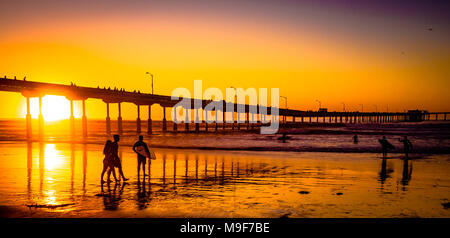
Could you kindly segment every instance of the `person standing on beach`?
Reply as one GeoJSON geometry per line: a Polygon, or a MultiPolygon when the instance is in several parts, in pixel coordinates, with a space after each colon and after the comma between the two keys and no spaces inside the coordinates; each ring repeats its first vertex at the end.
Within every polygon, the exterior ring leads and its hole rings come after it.
{"type": "Polygon", "coordinates": [[[379,139],[379,143],[380,143],[382,147],[382,152],[384,158],[385,156],[386,158],[387,154],[388,149],[395,149],[395,147],[388,141],[387,140],[385,136],[383,136],[382,139],[379,139]]]}
{"type": "Polygon", "coordinates": [[[404,136],[404,138],[403,139],[399,139],[399,141],[403,143],[404,147],[404,152],[407,159],[408,157],[410,149],[412,149],[412,146],[413,148],[411,141],[406,137],[408,136],[404,136]]]}
{"type": "Polygon", "coordinates": [[[145,169],[146,161],[147,157],[150,157],[150,152],[147,145],[143,140],[143,136],[141,135],[140,134],[139,139],[133,146],[133,151],[137,153],[138,165],[137,169],[138,171],[138,179],[139,181],[140,168],[142,163],[142,169],[145,179],[145,169]]]}
{"type": "Polygon", "coordinates": [[[118,143],[120,139],[119,135],[113,135],[114,141],[111,146],[112,154],[114,161],[114,167],[118,167],[119,171],[119,181],[121,176],[125,182],[126,181],[129,179],[126,179],[123,173],[121,162],[121,161],[118,154],[118,143]]]}
{"type": "Polygon", "coordinates": [[[103,169],[101,175],[101,183],[104,183],[103,176],[104,178],[104,174],[109,168],[107,183],[111,182],[110,177],[112,171],[115,180],[117,181],[116,174],[114,168],[114,158],[112,154],[112,141],[108,139],[104,147],[103,153],[105,156],[104,160],[103,161],[103,169]]]}

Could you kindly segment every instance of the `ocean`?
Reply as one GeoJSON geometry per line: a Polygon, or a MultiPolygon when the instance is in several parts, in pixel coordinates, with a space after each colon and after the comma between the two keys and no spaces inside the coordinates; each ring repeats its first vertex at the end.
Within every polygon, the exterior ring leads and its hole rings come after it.
{"type": "MultiPolygon", "coordinates": [[[[169,132],[162,133],[161,122],[154,122],[154,135],[143,133],[144,138],[158,158],[145,166],[147,177],[137,177],[137,158],[131,147],[137,138],[135,121],[124,121],[124,132],[119,143],[121,159],[125,176],[131,179],[126,183],[100,183],[103,157],[102,151],[105,140],[110,139],[105,133],[104,121],[88,120],[88,137],[86,143],[81,140],[81,122],[76,120],[76,142],[70,141],[69,121],[46,122],[43,141],[38,141],[37,121],[33,122],[33,142],[26,142],[25,120],[1,120],[0,125],[0,217],[7,217],[271,217],[449,217],[450,183],[449,122],[438,122],[372,124],[306,125],[296,128],[282,128],[279,133],[285,133],[291,138],[284,142],[278,139],[282,134],[262,135],[256,131],[213,131],[197,133],[183,131],[184,125],[179,126],[180,133],[170,132],[172,125],[168,125],[169,132]],[[395,147],[386,158],[381,158],[379,140],[384,135],[395,147]],[[414,146],[408,159],[402,154],[402,144],[398,139],[407,136],[414,146]],[[357,133],[359,140],[357,144],[353,143],[353,137],[357,133]]],[[[146,123],[142,122],[142,131],[146,132],[146,123]]],[[[117,124],[113,121],[113,134],[117,124]]]]}

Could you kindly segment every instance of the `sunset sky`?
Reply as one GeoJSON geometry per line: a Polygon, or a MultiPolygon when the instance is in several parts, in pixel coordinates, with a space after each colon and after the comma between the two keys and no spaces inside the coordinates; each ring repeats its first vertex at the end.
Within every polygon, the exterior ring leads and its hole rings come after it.
{"type": "MultiPolygon", "coordinates": [[[[223,89],[230,86],[246,88],[280,88],[280,94],[288,97],[289,107],[302,110],[318,110],[318,100],[331,111],[341,110],[344,102],[347,110],[361,110],[360,104],[364,104],[364,111],[385,111],[388,104],[389,111],[403,111],[409,109],[426,109],[430,111],[450,111],[450,4],[443,1],[376,1],[330,0],[308,1],[255,1],[249,0],[205,1],[85,1],[0,1],[0,76],[17,77],[21,79],[26,76],[27,80],[70,84],[74,82],[81,86],[117,87],[151,93],[151,86],[147,70],[155,75],[155,93],[170,95],[173,89],[183,87],[193,90],[193,80],[203,79],[203,88],[212,87],[223,89]]],[[[24,99],[20,94],[0,92],[1,105],[0,118],[25,118],[24,99]]],[[[106,107],[100,100],[87,100],[87,114],[89,118],[105,118],[106,107]]],[[[135,106],[126,103],[123,114],[125,119],[136,119],[135,106]]],[[[161,108],[155,105],[153,117],[160,120],[161,108]]],[[[116,117],[115,106],[111,117],[116,117]]]]}

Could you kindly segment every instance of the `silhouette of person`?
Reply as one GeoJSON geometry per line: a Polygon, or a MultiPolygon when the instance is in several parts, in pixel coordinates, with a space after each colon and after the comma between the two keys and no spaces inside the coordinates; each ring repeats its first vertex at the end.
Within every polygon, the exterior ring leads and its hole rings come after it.
{"type": "Polygon", "coordinates": [[[105,156],[105,157],[103,161],[103,169],[101,175],[101,183],[104,183],[103,176],[104,178],[104,173],[109,169],[108,173],[108,177],[107,182],[111,182],[110,177],[112,171],[115,180],[117,181],[116,172],[115,174],[114,165],[114,158],[112,154],[112,142],[111,140],[107,140],[104,147],[103,152],[103,153],[105,156]]]}
{"type": "Polygon", "coordinates": [[[391,149],[395,149],[395,147],[388,141],[387,140],[385,136],[383,136],[382,139],[379,139],[379,143],[380,143],[382,147],[382,151],[383,157],[386,157],[387,155],[388,150],[391,149]]]}
{"type": "Polygon", "coordinates": [[[119,181],[121,176],[125,182],[126,181],[129,179],[126,179],[123,173],[121,162],[121,161],[118,154],[118,143],[120,139],[119,135],[113,135],[114,141],[111,146],[112,154],[114,161],[114,167],[117,167],[119,170],[119,181]]]}
{"type": "Polygon", "coordinates": [[[290,139],[291,137],[286,135],[286,133],[283,133],[281,137],[277,138],[278,140],[282,140],[283,143],[286,143],[286,140],[290,139]]]}
{"type": "Polygon", "coordinates": [[[143,136],[141,135],[140,134],[139,139],[133,146],[133,151],[137,153],[138,165],[137,169],[138,171],[138,177],[139,179],[140,170],[141,164],[142,166],[142,170],[145,178],[145,166],[147,157],[139,153],[140,151],[136,150],[139,149],[143,149],[147,154],[147,156],[150,156],[150,152],[147,145],[143,140],[143,136]]]}
{"type": "Polygon", "coordinates": [[[355,134],[353,137],[353,142],[354,144],[358,144],[359,140],[358,142],[358,135],[355,134]]]}
{"type": "Polygon", "coordinates": [[[403,139],[399,139],[399,141],[403,143],[404,147],[404,152],[406,157],[408,158],[409,152],[411,148],[412,150],[412,146],[413,147],[411,142],[407,137],[407,135],[406,137],[405,135],[403,139]]]}

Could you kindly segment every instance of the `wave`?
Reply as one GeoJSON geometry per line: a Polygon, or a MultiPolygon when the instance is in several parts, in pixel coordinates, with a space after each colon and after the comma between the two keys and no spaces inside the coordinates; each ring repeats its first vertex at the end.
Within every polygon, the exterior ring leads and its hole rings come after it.
{"type": "MultiPolygon", "coordinates": [[[[351,124],[327,126],[323,125],[313,125],[309,124],[294,128],[283,128],[278,132],[288,134],[291,139],[284,143],[276,139],[281,135],[261,135],[255,131],[251,132],[243,131],[214,131],[198,133],[192,132],[187,133],[182,131],[178,133],[169,132],[164,134],[156,129],[154,135],[144,135],[145,140],[154,148],[211,150],[246,151],[277,151],[300,152],[323,152],[346,153],[380,153],[381,149],[377,140],[383,135],[393,142],[397,148],[391,153],[402,153],[402,144],[398,142],[399,138],[407,135],[414,144],[412,153],[427,154],[450,154],[450,122],[424,122],[418,123],[365,124],[351,124]],[[352,138],[355,133],[360,137],[360,144],[352,144],[352,138]]],[[[82,140],[80,133],[77,134],[75,140],[71,142],[68,130],[61,130],[59,125],[44,132],[45,137],[42,141],[38,140],[37,131],[33,132],[34,138],[33,142],[54,143],[78,143],[98,145],[103,145],[106,139],[110,138],[104,132],[101,121],[93,121],[89,130],[87,143],[82,140]]],[[[0,143],[17,142],[26,142],[26,134],[22,121],[0,121],[0,143]]],[[[125,134],[121,137],[120,146],[131,147],[137,138],[137,134],[134,130],[136,125],[128,121],[124,126],[125,134]]]]}

